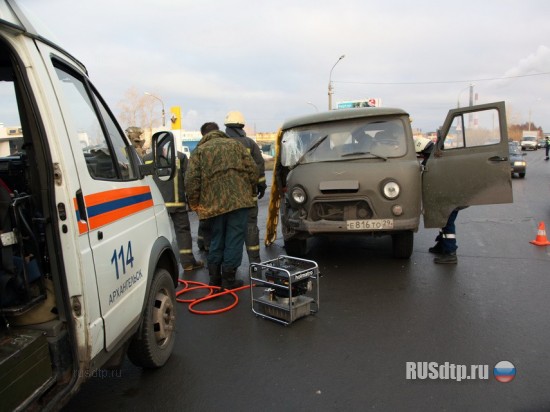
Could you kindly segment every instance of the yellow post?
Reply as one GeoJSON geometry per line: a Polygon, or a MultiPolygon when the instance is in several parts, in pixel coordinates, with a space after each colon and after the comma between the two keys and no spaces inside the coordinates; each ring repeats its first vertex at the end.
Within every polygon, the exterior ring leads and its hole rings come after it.
{"type": "Polygon", "coordinates": [[[178,106],[174,106],[170,108],[171,116],[171,122],[172,126],[171,129],[174,130],[179,130],[182,128],[181,125],[181,108],[178,106]]]}

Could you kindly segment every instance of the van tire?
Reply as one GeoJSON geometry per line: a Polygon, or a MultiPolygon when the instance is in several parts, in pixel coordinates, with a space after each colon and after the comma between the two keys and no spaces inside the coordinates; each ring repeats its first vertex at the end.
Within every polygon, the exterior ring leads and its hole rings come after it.
{"type": "Polygon", "coordinates": [[[303,256],[307,253],[307,239],[295,238],[291,238],[293,239],[284,240],[284,245],[287,255],[294,256],[298,257],[303,256]]]}
{"type": "Polygon", "coordinates": [[[151,369],[158,368],[164,365],[170,356],[174,347],[176,316],[176,300],[174,284],[169,272],[162,268],[157,268],[149,292],[140,328],[130,343],[127,354],[131,362],[137,366],[151,369]]]}
{"type": "Polygon", "coordinates": [[[407,231],[403,232],[400,232],[392,235],[393,257],[400,259],[408,259],[412,255],[414,240],[414,233],[411,231],[407,231]]]}

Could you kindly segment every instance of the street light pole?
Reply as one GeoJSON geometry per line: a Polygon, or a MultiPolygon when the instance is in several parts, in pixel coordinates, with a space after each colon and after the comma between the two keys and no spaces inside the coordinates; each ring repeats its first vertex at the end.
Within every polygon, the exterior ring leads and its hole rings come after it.
{"type": "Polygon", "coordinates": [[[337,64],[345,57],[345,55],[341,55],[332,68],[329,75],[328,92],[328,109],[331,110],[332,110],[332,98],[333,90],[331,78],[332,74],[332,72],[337,64]]]}
{"type": "Polygon", "coordinates": [[[143,93],[160,101],[162,106],[162,126],[164,129],[165,125],[165,108],[163,100],[157,96],[152,94],[148,92],[143,93]]]}

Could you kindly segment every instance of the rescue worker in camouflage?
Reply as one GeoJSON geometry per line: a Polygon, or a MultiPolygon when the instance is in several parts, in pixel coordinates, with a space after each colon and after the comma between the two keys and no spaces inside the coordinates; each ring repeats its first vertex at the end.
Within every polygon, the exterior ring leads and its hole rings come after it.
{"type": "Polygon", "coordinates": [[[143,133],[143,129],[136,127],[129,127],[125,130],[136,152],[140,158],[143,158],[145,154],[144,144],[145,140],[140,138],[143,133]]]}
{"type": "MultiPolygon", "coordinates": [[[[208,219],[202,219],[204,220],[199,220],[197,238],[197,245],[199,250],[203,251],[208,252],[210,246],[211,236],[211,232],[210,223],[208,219]]],[[[216,130],[220,130],[217,124],[213,122],[203,124],[200,130],[201,134],[204,137],[208,132],[216,130]]]]}
{"type": "Polygon", "coordinates": [[[242,286],[243,282],[236,279],[236,271],[241,264],[249,210],[255,204],[253,196],[258,182],[258,171],[252,158],[243,146],[220,131],[215,123],[206,123],[202,128],[209,127],[214,130],[205,134],[193,152],[185,179],[186,190],[190,207],[197,212],[199,220],[209,219],[212,236],[207,260],[211,286],[232,289],[242,286]]]}
{"type": "Polygon", "coordinates": [[[254,207],[249,210],[247,229],[245,241],[246,249],[248,257],[250,263],[257,263],[261,262],[260,255],[260,247],[258,221],[258,205],[257,200],[262,198],[266,192],[265,163],[261,150],[255,141],[251,138],[247,136],[244,130],[245,123],[244,116],[239,111],[231,111],[227,113],[224,122],[226,127],[225,132],[229,137],[236,140],[245,147],[252,157],[258,169],[259,174],[256,193],[253,195],[254,199],[254,207]]]}
{"type": "MultiPolygon", "coordinates": [[[[161,181],[155,174],[153,177],[163,197],[166,206],[174,226],[175,231],[180,254],[180,261],[185,271],[189,271],[203,267],[204,263],[202,261],[195,259],[192,249],[192,242],[191,227],[188,214],[188,206],[186,202],[186,198],[184,180],[185,173],[188,166],[188,157],[183,153],[178,151],[176,162],[176,173],[174,178],[170,181],[161,181]]],[[[152,163],[152,153],[144,155],[144,163],[152,163]]]]}

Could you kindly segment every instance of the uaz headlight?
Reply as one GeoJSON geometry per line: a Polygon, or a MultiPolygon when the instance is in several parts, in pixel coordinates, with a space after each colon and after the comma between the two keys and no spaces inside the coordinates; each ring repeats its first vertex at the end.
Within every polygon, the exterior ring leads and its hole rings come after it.
{"type": "Polygon", "coordinates": [[[299,186],[297,186],[291,189],[291,196],[292,200],[298,204],[302,204],[306,201],[307,197],[306,193],[305,193],[304,189],[299,186]]]}
{"type": "Polygon", "coordinates": [[[385,183],[383,187],[383,195],[388,199],[395,199],[399,196],[400,192],[400,187],[397,182],[393,181],[388,181],[390,182],[385,183]]]}

